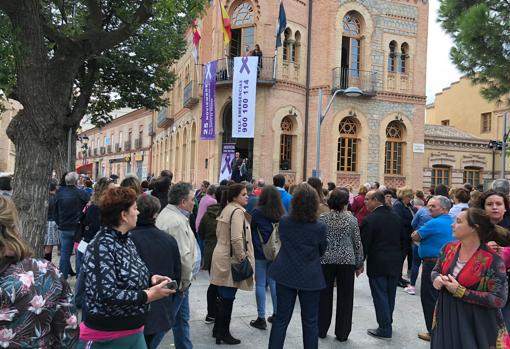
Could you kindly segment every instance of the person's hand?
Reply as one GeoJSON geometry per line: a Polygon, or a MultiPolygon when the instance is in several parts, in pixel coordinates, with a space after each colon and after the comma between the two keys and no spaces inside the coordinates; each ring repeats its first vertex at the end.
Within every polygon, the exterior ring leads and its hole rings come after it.
{"type": "Polygon", "coordinates": [[[150,303],[157,300],[167,297],[172,294],[176,293],[176,290],[171,290],[167,288],[168,280],[164,280],[158,284],[149,288],[149,289],[145,290],[145,291],[147,295],[147,303],[150,303]]]}
{"type": "Polygon", "coordinates": [[[447,276],[448,280],[444,282],[444,285],[451,294],[454,294],[459,286],[459,284],[457,280],[450,274],[447,276]]]}
{"type": "MultiPolygon", "coordinates": [[[[438,275],[433,282],[433,286],[436,290],[440,290],[444,285],[445,287],[445,279],[444,281],[445,276],[443,275],[438,275]]],[[[446,278],[447,280],[447,277],[446,278]]]]}
{"type": "Polygon", "coordinates": [[[172,279],[166,276],[158,275],[153,275],[151,278],[151,283],[152,285],[156,285],[162,282],[162,281],[166,281],[170,282],[171,280],[172,279]]]}
{"type": "Polygon", "coordinates": [[[487,246],[494,250],[497,254],[501,256],[503,250],[497,243],[493,241],[489,241],[487,244],[487,246]]]}
{"type": "Polygon", "coordinates": [[[355,273],[357,278],[358,277],[364,272],[364,266],[359,267],[361,268],[356,269],[355,273]]]}

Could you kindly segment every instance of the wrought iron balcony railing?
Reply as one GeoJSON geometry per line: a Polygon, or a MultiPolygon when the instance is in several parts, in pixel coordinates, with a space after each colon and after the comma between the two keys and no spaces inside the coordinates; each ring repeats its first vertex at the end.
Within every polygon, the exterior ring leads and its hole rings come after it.
{"type": "MultiPolygon", "coordinates": [[[[263,84],[274,84],[276,79],[274,77],[274,57],[261,57],[258,68],[258,83],[263,84]]],[[[216,80],[219,85],[224,84],[231,84],[233,78],[234,58],[223,58],[218,61],[216,80]]]]}
{"type": "Polygon", "coordinates": [[[362,90],[364,94],[369,96],[377,94],[377,74],[372,71],[366,71],[355,69],[343,67],[335,67],[332,72],[332,90],[345,89],[349,87],[356,87],[362,90]]]}

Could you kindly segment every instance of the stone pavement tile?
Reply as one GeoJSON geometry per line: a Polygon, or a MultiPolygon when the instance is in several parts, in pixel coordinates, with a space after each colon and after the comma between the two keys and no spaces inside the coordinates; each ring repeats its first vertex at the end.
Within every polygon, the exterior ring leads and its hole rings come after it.
{"type": "MultiPolygon", "coordinates": [[[[334,338],[334,317],[327,338],[319,340],[319,349],[350,348],[371,348],[384,349],[388,348],[409,349],[422,349],[429,348],[429,344],[417,338],[417,333],[424,330],[425,326],[420,301],[419,294],[412,296],[405,293],[401,287],[397,289],[396,307],[394,312],[393,339],[388,342],[372,338],[366,334],[366,329],[377,327],[374,310],[367,277],[363,275],[356,279],[352,330],[348,341],[341,343],[334,338]]],[[[255,319],[257,315],[254,292],[239,291],[236,296],[231,327],[232,334],[237,338],[241,339],[242,344],[228,347],[240,349],[260,349],[267,348],[270,332],[270,323],[267,330],[260,330],[250,327],[249,322],[255,319]]],[[[213,325],[204,323],[206,312],[206,293],[208,285],[208,276],[207,272],[201,272],[191,287],[190,294],[191,321],[190,321],[192,341],[195,349],[214,349],[225,347],[225,345],[217,346],[211,335],[213,325]]],[[[292,320],[288,328],[284,349],[303,349],[299,301],[297,301],[292,320]]],[[[161,345],[162,349],[172,348],[173,339],[170,331],[161,345]]],[[[272,307],[270,296],[268,291],[266,310],[267,315],[271,314],[272,307]]]]}

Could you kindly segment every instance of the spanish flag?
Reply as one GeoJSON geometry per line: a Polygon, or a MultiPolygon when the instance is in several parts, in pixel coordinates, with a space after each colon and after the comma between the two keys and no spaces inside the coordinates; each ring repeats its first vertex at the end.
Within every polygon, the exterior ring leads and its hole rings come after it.
{"type": "Polygon", "coordinates": [[[227,46],[230,42],[232,37],[231,26],[231,20],[225,8],[221,3],[221,0],[219,0],[221,8],[222,19],[223,23],[223,29],[224,45],[227,46]]]}

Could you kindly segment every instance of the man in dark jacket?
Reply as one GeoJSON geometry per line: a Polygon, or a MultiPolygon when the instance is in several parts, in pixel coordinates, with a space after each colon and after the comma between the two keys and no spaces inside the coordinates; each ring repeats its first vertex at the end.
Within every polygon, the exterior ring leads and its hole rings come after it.
{"type": "Polygon", "coordinates": [[[382,339],[392,339],[392,316],[395,303],[396,289],[402,266],[402,256],[401,252],[404,235],[403,226],[399,218],[391,209],[384,205],[384,193],[373,189],[365,195],[365,205],[370,213],[364,219],[361,226],[361,235],[364,253],[367,260],[367,273],[379,327],[375,329],[368,329],[367,334],[382,339]]]}
{"type": "Polygon", "coordinates": [[[65,177],[65,186],[60,187],[56,195],[55,204],[55,219],[59,232],[61,248],[61,256],[59,264],[59,268],[66,280],[70,270],[70,259],[72,252],[74,241],[74,234],[82,211],[89,200],[89,195],[84,191],[77,188],[78,176],[77,172],[69,172],[65,177]]]}
{"type": "Polygon", "coordinates": [[[154,185],[154,188],[150,194],[158,198],[160,202],[160,211],[164,209],[167,206],[168,202],[168,196],[169,190],[171,186],[171,178],[167,176],[160,176],[156,181],[154,185]]]}
{"type": "MultiPolygon", "coordinates": [[[[141,195],[137,201],[137,205],[139,214],[136,228],[131,231],[131,237],[141,258],[145,263],[151,275],[158,275],[167,276],[179,283],[181,275],[181,268],[180,255],[177,243],[174,237],[158,229],[155,225],[155,218],[160,208],[159,200],[153,196],[147,195],[141,195]]],[[[171,313],[174,295],[161,299],[152,303],[148,314],[144,329],[144,334],[148,348],[156,348],[160,343],[165,335],[174,325],[171,313]]]]}

